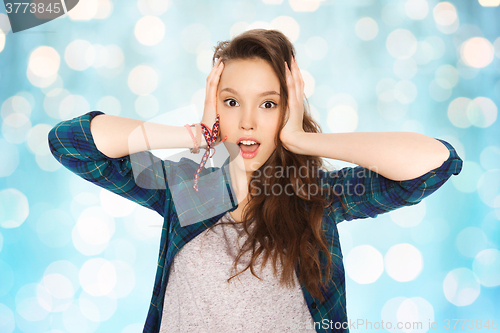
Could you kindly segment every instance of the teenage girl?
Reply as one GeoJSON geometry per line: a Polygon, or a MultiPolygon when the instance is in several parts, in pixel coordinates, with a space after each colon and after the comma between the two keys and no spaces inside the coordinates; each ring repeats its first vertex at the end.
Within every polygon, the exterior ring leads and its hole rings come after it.
{"type": "Polygon", "coordinates": [[[452,174],[458,175],[463,162],[448,142],[416,133],[400,132],[323,133],[311,116],[304,94],[304,83],[296,60],[294,47],[280,31],[256,29],[247,31],[216,46],[213,59],[214,65],[206,81],[206,99],[201,123],[184,126],[169,126],[109,115],[97,110],[57,124],[49,134],[49,145],[55,158],[77,175],[115,193],[156,211],[164,218],[156,278],[144,332],[350,332],[346,310],[345,277],[337,227],[339,222],[372,217],[405,206],[415,205],[442,186],[452,174]],[[188,159],[177,162],[156,158],[149,149],[190,148],[192,153],[204,153],[205,160],[199,165],[188,159]],[[205,168],[204,162],[222,144],[231,155],[222,168],[205,168]],[[323,167],[322,157],[352,162],[358,166],[329,171],[323,167]],[[208,188],[202,179],[211,174],[216,181],[208,188]],[[200,217],[188,223],[182,223],[184,216],[200,217]],[[199,212],[214,211],[209,218],[199,212]]]}

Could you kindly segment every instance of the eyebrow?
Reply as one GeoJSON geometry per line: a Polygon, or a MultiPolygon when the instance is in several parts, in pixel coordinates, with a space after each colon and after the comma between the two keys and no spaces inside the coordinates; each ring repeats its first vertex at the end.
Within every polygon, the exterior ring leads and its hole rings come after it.
{"type": "MultiPolygon", "coordinates": [[[[260,94],[259,93],[259,97],[264,96],[272,95],[276,95],[280,96],[280,94],[275,91],[267,91],[260,94]]],[[[239,94],[233,89],[231,88],[224,88],[219,92],[222,93],[223,91],[227,91],[237,95],[239,94]]]]}

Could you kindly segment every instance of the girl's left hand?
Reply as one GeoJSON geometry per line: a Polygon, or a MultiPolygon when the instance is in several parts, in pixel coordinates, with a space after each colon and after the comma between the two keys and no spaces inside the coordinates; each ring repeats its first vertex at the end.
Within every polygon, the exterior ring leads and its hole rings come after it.
{"type": "Polygon", "coordinates": [[[301,75],[300,70],[294,57],[292,55],[291,72],[285,61],[286,76],[288,91],[288,101],[289,117],[285,125],[280,134],[280,139],[284,145],[285,149],[293,152],[293,142],[302,134],[306,132],[303,129],[303,123],[304,107],[303,103],[304,89],[304,82],[301,75]]]}

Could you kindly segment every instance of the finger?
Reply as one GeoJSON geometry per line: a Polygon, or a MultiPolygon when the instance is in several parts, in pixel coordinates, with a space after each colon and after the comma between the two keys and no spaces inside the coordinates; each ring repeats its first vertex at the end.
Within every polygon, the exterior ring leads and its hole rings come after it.
{"type": "Polygon", "coordinates": [[[217,66],[212,68],[211,72],[207,78],[207,91],[214,88],[217,89],[217,87],[223,67],[224,67],[224,63],[219,60],[218,64],[217,66]]]}
{"type": "Polygon", "coordinates": [[[304,81],[302,77],[301,72],[295,57],[293,59],[294,66],[296,70],[297,76],[299,80],[300,85],[303,87],[304,87],[304,81]]]}
{"type": "Polygon", "coordinates": [[[218,66],[213,68],[210,74],[207,79],[206,92],[206,105],[204,106],[211,108],[211,111],[214,112],[214,118],[215,116],[216,108],[217,94],[218,86],[223,67],[224,67],[224,63],[219,60],[218,66]]]}
{"type": "Polygon", "coordinates": [[[214,63],[213,68],[217,68],[220,63],[222,59],[223,58],[217,58],[217,61],[214,63]]]}
{"type": "Polygon", "coordinates": [[[304,82],[302,78],[302,76],[295,57],[292,57],[292,72],[294,75],[295,82],[296,84],[296,88],[297,98],[299,102],[303,101],[304,89],[304,82]]]}
{"type": "Polygon", "coordinates": [[[297,103],[296,98],[296,87],[293,76],[291,72],[288,67],[287,65],[286,67],[286,77],[289,97],[288,98],[288,103],[290,108],[295,108],[297,103]]]}
{"type": "Polygon", "coordinates": [[[218,60],[212,68],[207,78],[208,81],[208,77],[212,77],[217,71],[219,68],[221,64],[223,64],[222,60],[220,57],[218,60]]]}
{"type": "Polygon", "coordinates": [[[298,66],[296,65],[294,57],[292,55],[292,62],[291,69],[290,73],[291,73],[293,84],[293,91],[294,95],[296,98],[296,103],[293,103],[297,106],[299,106],[301,101],[303,100],[302,93],[303,89],[300,83],[300,79],[298,75],[300,75],[298,68],[298,66]]]}

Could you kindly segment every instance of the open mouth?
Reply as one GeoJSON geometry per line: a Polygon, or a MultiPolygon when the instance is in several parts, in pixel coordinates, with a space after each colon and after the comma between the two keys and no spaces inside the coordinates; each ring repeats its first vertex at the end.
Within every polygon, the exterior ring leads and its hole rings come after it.
{"type": "Polygon", "coordinates": [[[248,145],[241,143],[240,142],[239,146],[242,152],[247,153],[252,153],[256,151],[259,147],[261,145],[257,143],[257,144],[248,145]]]}

